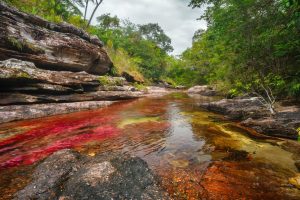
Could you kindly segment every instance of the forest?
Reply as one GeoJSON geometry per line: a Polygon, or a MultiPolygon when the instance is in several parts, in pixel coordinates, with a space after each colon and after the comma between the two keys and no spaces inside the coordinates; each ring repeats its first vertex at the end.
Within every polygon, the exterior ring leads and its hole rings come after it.
{"type": "Polygon", "coordinates": [[[91,19],[87,19],[85,7],[94,5],[96,9],[101,9],[102,1],[64,0],[32,0],[28,1],[10,0],[4,0],[8,3],[26,12],[34,14],[53,22],[67,22],[83,29],[93,35],[97,35],[103,42],[114,64],[111,74],[118,75],[127,74],[134,78],[137,83],[147,84],[165,82],[174,86],[188,86],[208,84],[213,86],[220,92],[230,97],[234,97],[244,94],[255,94],[264,95],[271,94],[277,98],[289,97],[296,98],[300,96],[300,10],[299,1],[293,0],[191,0],[188,6],[195,8],[200,7],[206,11],[199,18],[207,21],[208,25],[206,30],[200,29],[194,33],[192,47],[185,50],[181,55],[175,56],[170,54],[173,49],[171,40],[157,23],[141,24],[135,24],[126,19],[121,19],[108,13],[96,17],[97,23],[91,25],[91,19]]]}

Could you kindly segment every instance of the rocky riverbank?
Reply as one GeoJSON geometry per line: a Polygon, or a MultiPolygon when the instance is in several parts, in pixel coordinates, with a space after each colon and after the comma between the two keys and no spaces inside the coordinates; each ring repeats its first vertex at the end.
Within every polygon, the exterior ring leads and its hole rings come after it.
{"type": "Polygon", "coordinates": [[[144,92],[139,92],[133,87],[129,85],[125,78],[120,77],[102,76],[105,74],[109,74],[113,64],[105,50],[101,41],[96,36],[91,36],[84,31],[66,23],[52,23],[35,16],[21,12],[14,8],[8,6],[4,3],[0,1],[0,112],[0,123],[17,120],[34,118],[98,108],[109,105],[117,100],[123,100],[137,98],[144,95],[144,92]]]}
{"type": "Polygon", "coordinates": [[[32,181],[22,190],[15,195],[15,199],[54,199],[75,200],[88,199],[90,200],[103,199],[170,199],[160,188],[157,178],[142,159],[122,154],[120,155],[111,153],[95,155],[85,156],[71,150],[62,150],[53,154],[37,166],[32,176],[32,181]]]}
{"type": "Polygon", "coordinates": [[[234,120],[241,121],[240,124],[244,126],[249,127],[255,130],[259,133],[271,136],[293,139],[297,140],[298,136],[298,132],[297,130],[300,126],[300,108],[296,106],[279,106],[275,115],[271,115],[269,111],[266,107],[261,104],[257,97],[243,97],[245,98],[224,99],[217,101],[208,103],[200,104],[200,106],[210,111],[211,111],[223,114],[229,119],[234,120]]]}
{"type": "Polygon", "coordinates": [[[41,69],[36,67],[34,63],[15,59],[8,59],[10,60],[0,61],[0,117],[1,115],[0,123],[16,120],[35,118],[52,115],[68,113],[83,110],[99,108],[110,104],[117,100],[121,100],[137,98],[145,94],[138,91],[133,87],[128,85],[125,79],[121,77],[114,77],[93,75],[86,72],[56,71],[41,69]]]}

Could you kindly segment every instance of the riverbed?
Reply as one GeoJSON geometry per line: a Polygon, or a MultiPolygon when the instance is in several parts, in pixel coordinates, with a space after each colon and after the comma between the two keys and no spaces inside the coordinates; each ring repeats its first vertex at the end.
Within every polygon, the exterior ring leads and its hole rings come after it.
{"type": "Polygon", "coordinates": [[[13,122],[0,125],[0,189],[1,199],[12,199],[15,192],[21,189],[30,182],[32,170],[42,160],[58,150],[69,148],[92,157],[100,153],[113,151],[125,153],[140,157],[147,162],[150,168],[158,175],[162,187],[173,199],[293,199],[300,199],[300,191],[289,183],[289,179],[298,173],[293,153],[280,147],[281,140],[272,138],[266,139],[251,137],[251,130],[245,129],[235,122],[227,121],[223,116],[206,111],[200,108],[197,104],[216,100],[216,97],[205,97],[195,96],[191,97],[184,93],[174,93],[161,97],[148,97],[135,100],[118,102],[106,108],[29,120],[13,122]]]}

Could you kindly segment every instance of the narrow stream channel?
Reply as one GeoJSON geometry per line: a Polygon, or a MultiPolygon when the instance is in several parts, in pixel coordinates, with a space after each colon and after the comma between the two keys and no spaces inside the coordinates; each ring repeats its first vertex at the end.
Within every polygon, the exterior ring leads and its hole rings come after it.
{"type": "Polygon", "coordinates": [[[12,199],[14,193],[22,188],[29,182],[32,171],[38,162],[56,151],[67,148],[72,148],[82,153],[90,156],[109,151],[119,151],[141,157],[160,178],[163,188],[175,199],[300,199],[300,191],[288,185],[288,179],[297,173],[292,154],[278,146],[279,140],[259,140],[248,137],[247,130],[240,127],[235,123],[227,121],[220,115],[203,110],[196,104],[213,100],[209,98],[190,97],[181,93],[176,93],[161,97],[152,97],[117,103],[107,108],[70,114],[3,124],[0,125],[0,199],[12,199]]]}

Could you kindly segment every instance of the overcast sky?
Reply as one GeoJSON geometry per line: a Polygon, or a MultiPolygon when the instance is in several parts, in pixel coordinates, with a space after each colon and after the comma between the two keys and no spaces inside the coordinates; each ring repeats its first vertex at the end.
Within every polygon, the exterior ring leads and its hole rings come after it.
{"type": "MultiPolygon", "coordinates": [[[[104,0],[97,11],[94,19],[92,23],[94,24],[96,21],[96,17],[101,15],[105,13],[110,13],[117,16],[122,19],[128,19],[132,22],[138,24],[154,23],[158,23],[162,27],[165,32],[172,40],[172,45],[174,48],[174,52],[171,54],[178,55],[187,48],[191,46],[192,41],[192,37],[195,31],[200,28],[207,28],[204,21],[195,20],[200,16],[202,11],[199,9],[193,9],[188,6],[189,0],[104,0]]],[[[91,5],[89,9],[89,14],[91,13],[92,7],[91,5]]]]}

